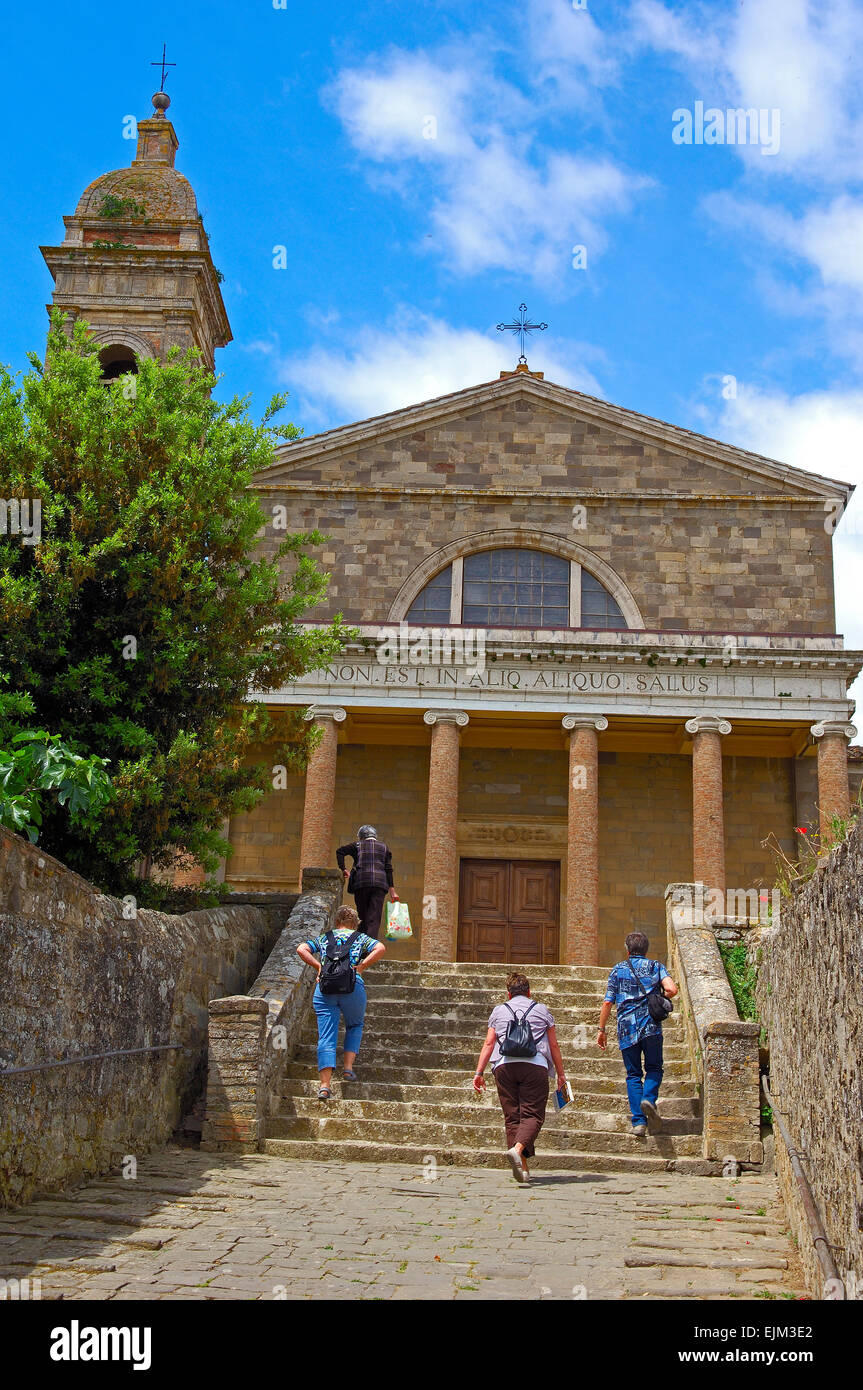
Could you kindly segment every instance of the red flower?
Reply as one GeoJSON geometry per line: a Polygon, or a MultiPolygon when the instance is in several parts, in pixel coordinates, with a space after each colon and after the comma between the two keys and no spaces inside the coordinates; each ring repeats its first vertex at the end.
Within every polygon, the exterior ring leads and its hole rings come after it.
{"type": "Polygon", "coordinates": [[[804,826],[795,827],[796,832],[804,835],[808,834],[808,829],[804,826]]]}

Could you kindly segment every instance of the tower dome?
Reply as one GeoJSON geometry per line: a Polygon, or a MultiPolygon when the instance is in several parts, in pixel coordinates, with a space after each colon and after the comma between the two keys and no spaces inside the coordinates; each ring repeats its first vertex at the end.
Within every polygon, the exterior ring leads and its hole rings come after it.
{"type": "Polygon", "coordinates": [[[215,348],[226,345],[232,338],[219,284],[222,277],[213,265],[208,241],[190,182],[174,166],[179,140],[165,112],[171,100],[162,90],[153,96],[154,114],[137,125],[137,153],[130,166],[103,173],[86,187],[72,216],[64,218],[66,236],[62,246],[40,248],[56,284],[51,305],[88,322],[94,339],[103,345],[101,355],[106,377],[136,369],[136,359],[148,356],[163,357],[172,346],[196,346],[205,365],[213,369],[215,348]]]}

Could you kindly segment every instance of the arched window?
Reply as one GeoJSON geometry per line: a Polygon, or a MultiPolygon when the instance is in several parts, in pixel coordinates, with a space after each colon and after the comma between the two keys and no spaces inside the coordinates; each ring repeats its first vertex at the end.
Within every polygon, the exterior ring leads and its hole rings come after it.
{"type": "Polygon", "coordinates": [[[103,381],[113,381],[126,374],[137,374],[138,367],[134,352],[127,346],[120,344],[104,347],[99,354],[103,381]]]}
{"type": "Polygon", "coordinates": [[[415,598],[406,615],[406,621],[422,625],[442,626],[452,624],[497,628],[580,628],[625,629],[627,624],[620,607],[610,592],[590,573],[578,563],[540,550],[504,549],[479,551],[459,559],[433,577],[415,598]]]}

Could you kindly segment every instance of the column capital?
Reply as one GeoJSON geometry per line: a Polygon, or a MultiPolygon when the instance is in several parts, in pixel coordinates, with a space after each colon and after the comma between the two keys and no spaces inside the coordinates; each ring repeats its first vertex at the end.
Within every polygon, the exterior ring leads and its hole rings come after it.
{"type": "Polygon", "coordinates": [[[313,705],[305,712],[303,717],[306,721],[331,719],[336,724],[346,721],[346,710],[340,706],[320,705],[313,705]]]}
{"type": "Polygon", "coordinates": [[[469,717],[467,713],[461,710],[453,709],[432,709],[424,711],[423,720],[426,725],[433,726],[437,724],[453,724],[460,728],[465,727],[469,722],[469,717]]]}
{"type": "Polygon", "coordinates": [[[840,720],[822,720],[811,726],[810,733],[814,739],[819,739],[827,735],[840,735],[850,742],[857,734],[858,730],[852,723],[840,720]]]}
{"type": "Polygon", "coordinates": [[[685,728],[688,733],[695,735],[701,732],[714,732],[724,736],[731,732],[732,726],[730,722],[722,717],[709,715],[698,715],[686,721],[685,728]]]}
{"type": "Polygon", "coordinates": [[[570,714],[562,716],[562,725],[565,730],[583,729],[592,728],[597,732],[601,732],[608,728],[608,719],[602,715],[595,716],[570,714]]]}

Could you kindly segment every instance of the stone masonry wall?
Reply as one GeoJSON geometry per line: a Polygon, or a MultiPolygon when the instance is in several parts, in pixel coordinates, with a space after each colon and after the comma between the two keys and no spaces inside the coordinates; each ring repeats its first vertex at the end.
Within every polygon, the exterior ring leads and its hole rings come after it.
{"type": "Polygon", "coordinates": [[[273,915],[249,904],[172,916],[147,910],[125,918],[121,901],[98,894],[89,883],[34,846],[0,827],[0,1068],[6,1069],[165,1043],[179,1043],[179,1049],[75,1064],[0,1079],[0,1204],[10,1205],[108,1170],[128,1154],[138,1156],[168,1139],[201,1091],[205,1075],[208,1003],[212,997],[244,989],[255,976],[273,938],[273,915]]]}
{"type": "MultiPolygon", "coordinates": [[[[757,1004],[769,1036],[771,1092],[799,1153],[842,1278],[853,1274],[858,1292],[863,1282],[863,821],[859,821],[849,837],[783,905],[780,923],[761,933],[757,1004]]],[[[821,1295],[823,1278],[778,1126],[775,1132],[777,1170],[812,1292],[821,1295]]]]}
{"type": "MultiPolygon", "coordinates": [[[[340,457],[304,462],[260,497],[265,509],[287,505],[289,530],[318,527],[331,538],[321,557],[332,579],[320,618],[340,610],[350,622],[385,622],[399,587],[420,562],[452,540],[512,526],[574,540],[612,565],[633,593],[647,628],[678,630],[834,632],[831,543],[819,500],[778,500],[789,489],[623,434],[536,401],[509,399],[397,437],[370,442],[340,457]],[[572,499],[585,500],[578,488],[643,493],[642,497],[587,498],[586,529],[572,530],[572,499]],[[309,496],[308,486],[357,487],[361,491],[309,496]],[[538,489],[529,499],[506,497],[506,488],[538,489]],[[777,502],[746,500],[752,492],[777,496],[777,502]],[[448,490],[472,489],[470,504],[448,490]],[[803,588],[808,596],[804,612],[798,600],[803,588]],[[541,489],[558,489],[562,495],[544,496],[541,489]],[[719,500],[699,500],[699,493],[711,493],[719,500]],[[415,494],[419,489],[433,489],[439,495],[415,494]]],[[[274,552],[281,533],[269,532],[263,544],[274,552]]]]}
{"type": "Polygon", "coordinates": [[[703,1125],[703,1157],[722,1168],[730,1158],[737,1165],[760,1167],[765,1156],[760,1135],[760,1085],[758,1024],[740,1020],[713,929],[705,923],[700,897],[693,883],[669,883],[666,893],[669,969],[681,992],[675,1004],[684,1021],[694,1076],[701,1086],[703,1125]]]}
{"type": "Polygon", "coordinates": [[[210,1001],[208,1069],[202,1147],[210,1151],[255,1152],[264,1136],[265,1123],[277,1094],[286,1061],[293,1056],[310,1007],[315,981],[314,971],[300,960],[295,951],[300,942],[331,930],[342,895],[342,877],[336,870],[304,869],[302,891],[279,938],[247,994],[238,994],[210,1001]]]}

